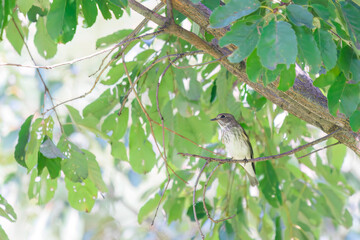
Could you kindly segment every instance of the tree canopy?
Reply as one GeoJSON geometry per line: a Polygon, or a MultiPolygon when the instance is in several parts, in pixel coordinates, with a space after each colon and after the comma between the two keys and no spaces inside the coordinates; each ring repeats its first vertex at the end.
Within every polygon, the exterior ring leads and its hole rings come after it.
{"type": "MultiPolygon", "coordinates": [[[[97,157],[95,149],[81,147],[71,136],[82,134],[104,148],[110,145],[114,168],[122,169],[126,166],[143,181],[151,181],[146,174],[154,171],[165,175],[159,187],[147,189],[143,194],[143,205],[138,211],[137,219],[140,224],[149,219],[156,225],[159,209],[164,209],[167,225],[175,224],[178,231],[184,224],[187,232],[198,226],[188,237],[212,239],[320,239],[328,225],[350,229],[352,225],[352,213],[347,206],[347,198],[360,189],[347,181],[353,177],[341,170],[347,151],[360,155],[360,1],[290,0],[279,1],[259,0],[233,0],[222,2],[218,0],[176,0],[158,1],[112,0],[0,0],[0,40],[6,38],[20,56],[31,56],[34,65],[30,66],[19,63],[0,62],[0,68],[15,67],[21,83],[22,68],[30,68],[37,72],[37,80],[42,84],[40,105],[37,112],[27,117],[17,131],[18,138],[14,151],[14,159],[29,174],[28,196],[42,206],[52,200],[59,184],[66,185],[67,200],[71,207],[90,214],[101,193],[112,196],[109,182],[103,180],[102,163],[97,157]],[[29,49],[27,42],[33,42],[41,58],[50,59],[59,54],[58,47],[72,41],[79,27],[91,29],[99,18],[123,20],[125,16],[136,17],[138,12],[144,19],[135,29],[117,29],[109,36],[91,38],[96,53],[53,65],[38,66],[29,49]],[[257,158],[256,169],[259,184],[258,188],[250,188],[241,166],[218,160],[227,158],[219,139],[218,126],[209,120],[222,112],[232,113],[248,133],[257,158]],[[94,57],[103,57],[103,62],[92,72],[87,73],[93,81],[92,88],[70,99],[62,99],[56,95],[56,84],[46,77],[45,71],[62,71],[94,57]],[[100,86],[105,90],[83,108],[78,106],[76,99],[85,98],[100,86]],[[329,146],[317,152],[319,141],[310,143],[321,135],[320,130],[326,135],[322,140],[329,146]]],[[[16,221],[16,213],[4,197],[0,194],[1,216],[11,221],[16,221]]],[[[6,232],[0,227],[0,239],[7,239],[6,232]]],[[[74,76],[70,81],[87,81],[74,76]]]]}

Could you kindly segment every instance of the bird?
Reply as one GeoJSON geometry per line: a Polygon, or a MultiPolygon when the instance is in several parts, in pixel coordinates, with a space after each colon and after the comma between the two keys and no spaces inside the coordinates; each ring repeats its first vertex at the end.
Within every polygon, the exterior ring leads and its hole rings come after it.
{"type": "MultiPolygon", "coordinates": [[[[253,150],[248,136],[242,126],[238,123],[233,115],[228,113],[219,113],[216,118],[211,119],[211,121],[216,121],[219,125],[221,129],[222,141],[225,146],[225,149],[228,155],[233,159],[240,160],[253,158],[253,150]]],[[[250,181],[251,186],[256,186],[259,184],[256,177],[255,166],[254,162],[248,163],[239,163],[244,169],[250,181]]]]}

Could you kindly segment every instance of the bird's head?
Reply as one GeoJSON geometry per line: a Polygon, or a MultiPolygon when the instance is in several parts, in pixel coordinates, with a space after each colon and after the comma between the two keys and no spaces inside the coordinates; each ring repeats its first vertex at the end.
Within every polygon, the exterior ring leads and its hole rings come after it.
{"type": "Polygon", "coordinates": [[[232,114],[226,113],[219,113],[216,118],[211,119],[211,121],[216,121],[219,125],[221,128],[225,128],[229,127],[234,124],[238,124],[235,118],[232,114]]]}

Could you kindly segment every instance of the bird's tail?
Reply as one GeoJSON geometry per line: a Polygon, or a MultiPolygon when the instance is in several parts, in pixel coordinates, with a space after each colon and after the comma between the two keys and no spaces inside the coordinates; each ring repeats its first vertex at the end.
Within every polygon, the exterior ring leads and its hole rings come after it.
{"type": "Polygon", "coordinates": [[[245,163],[247,164],[241,163],[241,165],[244,169],[250,181],[251,186],[255,186],[259,185],[259,183],[256,177],[255,171],[255,167],[253,163],[245,163]]]}
{"type": "Polygon", "coordinates": [[[251,175],[247,173],[247,175],[249,179],[251,186],[255,186],[259,185],[259,183],[256,177],[257,176],[251,176],[251,175]]]}

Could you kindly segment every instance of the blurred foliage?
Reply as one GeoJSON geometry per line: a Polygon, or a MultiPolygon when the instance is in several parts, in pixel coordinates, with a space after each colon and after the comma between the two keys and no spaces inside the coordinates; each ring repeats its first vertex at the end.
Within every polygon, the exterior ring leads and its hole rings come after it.
{"type": "MultiPolygon", "coordinates": [[[[188,161],[176,154],[182,152],[211,156],[195,144],[201,145],[211,150],[222,148],[218,140],[217,126],[208,120],[221,112],[231,112],[241,123],[250,137],[256,156],[267,156],[287,151],[298,145],[307,143],[310,137],[315,137],[304,122],[292,115],[288,115],[247,86],[241,83],[218,63],[179,69],[171,66],[163,75],[169,59],[165,58],[145,73],[135,86],[145,109],[141,108],[136,98],[129,99],[119,116],[118,112],[130,85],[123,63],[113,62],[101,82],[107,89],[83,109],[68,105],[64,131],[59,141],[54,143],[54,119],[50,116],[29,116],[22,125],[15,151],[15,160],[26,169],[30,177],[28,196],[41,204],[47,204],[54,196],[59,182],[67,188],[68,203],[76,210],[88,212],[92,210],[99,193],[108,192],[108,187],[103,180],[98,162],[92,150],[79,147],[69,139],[78,132],[90,132],[89,138],[100,138],[110,144],[115,168],[123,162],[128,162],[134,172],[130,177],[147,174],[155,168],[159,171],[166,171],[166,167],[156,146],[155,140],[167,158],[168,164],[184,181],[192,181],[197,177],[196,172],[205,162],[192,159],[188,161]],[[163,130],[156,122],[160,123],[157,106],[160,110],[167,130],[163,130]]],[[[359,4],[351,1],[328,1],[324,0],[284,2],[241,0],[231,0],[224,6],[219,6],[219,1],[205,1],[214,11],[210,18],[211,26],[215,28],[226,26],[235,21],[230,30],[220,41],[220,45],[235,44],[238,48],[228,59],[233,62],[239,62],[247,58],[246,71],[251,82],[261,81],[266,85],[280,78],[279,90],[285,91],[291,87],[295,78],[295,63],[309,67],[310,76],[316,78],[314,84],[319,87],[327,94],[330,112],[335,115],[339,111],[349,117],[351,126],[356,132],[359,128],[360,56],[359,4]]],[[[333,226],[352,227],[351,213],[345,208],[346,200],[354,191],[340,170],[345,156],[346,147],[340,145],[326,150],[326,157],[319,153],[299,159],[302,155],[311,152],[314,148],[307,149],[300,153],[274,161],[256,163],[257,175],[260,183],[257,195],[248,186],[241,167],[224,164],[215,173],[208,187],[214,193],[205,198],[211,216],[226,217],[236,213],[235,217],[222,223],[211,226],[207,233],[207,239],[252,239],[257,237],[264,239],[319,239],[324,219],[330,219],[333,226]]],[[[126,0],[65,0],[44,1],[0,0],[0,38],[5,29],[7,39],[20,55],[24,43],[18,32],[27,40],[29,26],[36,25],[36,33],[33,40],[40,55],[47,59],[57,54],[57,45],[72,41],[81,18],[83,27],[90,27],[97,21],[98,9],[105,20],[114,17],[119,20],[128,9],[126,0]]],[[[138,210],[138,222],[141,223],[153,215],[163,194],[161,205],[167,215],[167,224],[182,220],[195,221],[192,209],[192,186],[182,181],[170,170],[171,186],[166,189],[167,178],[158,189],[150,189],[142,194],[146,204],[138,210]]],[[[169,54],[197,50],[187,42],[165,34],[156,37],[157,51],[153,47],[154,39],[136,40],[128,46],[127,52],[136,46],[137,55],[126,63],[132,81],[136,80],[151,63],[169,54]]],[[[110,35],[93,41],[95,47],[106,47],[124,39],[132,30],[119,30],[110,35]]],[[[214,61],[210,56],[194,54],[174,62],[181,67],[200,62],[214,61]]],[[[0,195],[0,215],[12,221],[16,220],[16,214],[4,198],[0,195]]],[[[197,217],[202,225],[209,222],[200,201],[196,206],[197,217]]],[[[201,200],[206,179],[201,177],[196,195],[197,202],[201,200]]],[[[176,11],[177,23],[182,22],[186,18],[176,11]]],[[[0,239],[7,239],[4,230],[0,227],[0,239]]],[[[211,163],[205,171],[207,178],[213,167],[211,163]]],[[[143,32],[148,33],[155,29],[146,27],[143,32]]]]}

